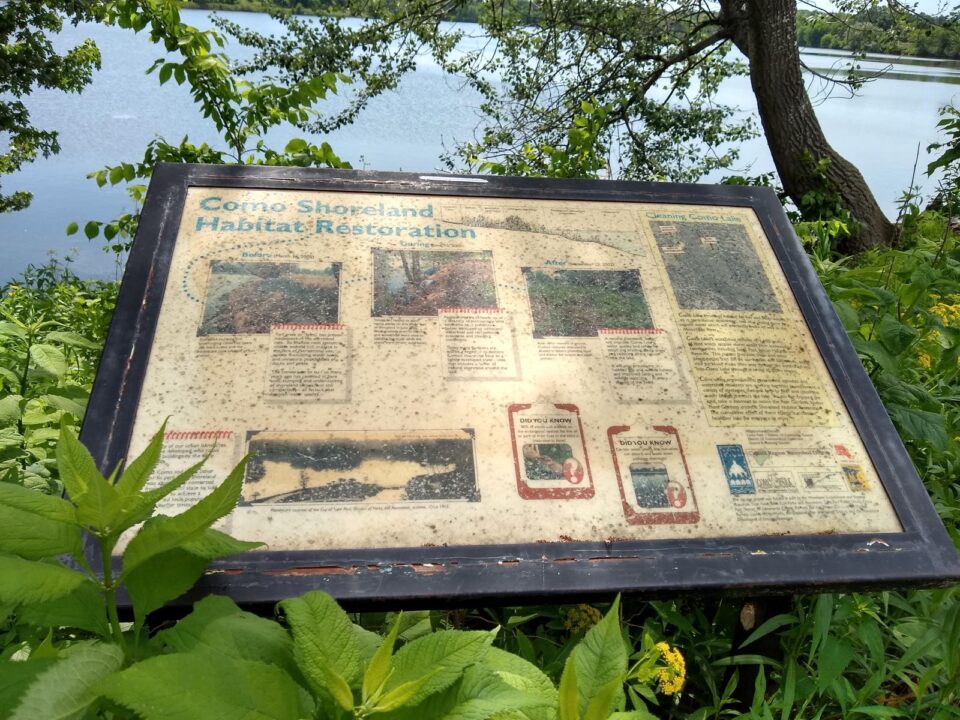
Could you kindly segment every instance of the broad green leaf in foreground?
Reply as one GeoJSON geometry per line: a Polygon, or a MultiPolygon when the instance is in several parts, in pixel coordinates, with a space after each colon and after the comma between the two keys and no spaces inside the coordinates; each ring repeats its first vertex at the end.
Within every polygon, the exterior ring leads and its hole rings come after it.
{"type": "Polygon", "coordinates": [[[106,680],[101,686],[104,696],[134,711],[144,720],[288,720],[300,720],[313,716],[314,708],[309,695],[282,670],[260,662],[234,659],[224,655],[205,652],[189,652],[157,656],[140,662],[106,680]]]}
{"type": "Polygon", "coordinates": [[[398,614],[392,627],[388,634],[383,640],[367,667],[363,677],[362,690],[362,697],[365,701],[380,689],[389,675],[390,663],[402,618],[402,614],[398,614]]]}
{"type": "Polygon", "coordinates": [[[332,597],[325,593],[314,591],[297,598],[283,601],[280,606],[293,632],[295,648],[301,667],[315,661],[321,661],[329,667],[334,668],[352,687],[358,684],[361,672],[358,643],[349,618],[332,597]]]}
{"type": "Polygon", "coordinates": [[[238,659],[259,661],[286,670],[295,680],[300,675],[293,660],[293,644],[289,634],[276,622],[242,610],[229,598],[211,595],[196,603],[193,612],[171,628],[158,633],[154,641],[155,645],[174,652],[186,652],[201,650],[219,653],[238,659]]]}
{"type": "Polygon", "coordinates": [[[121,496],[128,496],[143,489],[158,463],[161,453],[164,434],[167,425],[165,420],[160,429],[153,437],[145,450],[127,465],[117,482],[115,487],[121,496]]]}
{"type": "Polygon", "coordinates": [[[294,654],[299,667],[315,692],[321,695],[327,694],[344,710],[352,709],[354,705],[353,687],[359,684],[361,671],[359,643],[349,618],[332,597],[322,592],[315,591],[293,599],[282,602],[280,606],[292,630],[294,638],[294,654]]]}
{"type": "Polygon", "coordinates": [[[83,526],[88,526],[101,533],[107,530],[119,506],[119,499],[115,488],[102,476],[89,452],[65,426],[61,431],[56,451],[57,463],[60,473],[60,477],[72,501],[77,507],[77,519],[83,526]]]}
{"type": "Polygon", "coordinates": [[[241,461],[218,487],[192,507],[173,517],[159,516],[148,522],[129,543],[123,555],[123,573],[128,574],[151,558],[178,547],[191,540],[198,540],[212,524],[232,511],[238,502],[243,480],[245,461],[241,461]]]}
{"type": "Polygon", "coordinates": [[[536,693],[521,691],[508,684],[481,661],[467,668],[463,673],[450,687],[432,694],[416,706],[405,705],[401,711],[387,716],[392,720],[421,720],[425,718],[432,720],[487,720],[493,718],[517,718],[518,720],[541,716],[537,712],[550,713],[547,717],[557,718],[552,709],[555,705],[553,701],[536,693]]]}
{"type": "Polygon", "coordinates": [[[64,500],[10,483],[0,483],[0,551],[32,559],[37,559],[64,554],[78,555],[82,548],[82,538],[72,505],[64,500]]]}
{"type": "Polygon", "coordinates": [[[80,586],[67,594],[45,602],[32,602],[21,607],[18,611],[19,622],[39,628],[56,627],[65,627],[85,630],[102,635],[108,634],[107,614],[104,597],[98,586],[91,582],[83,582],[80,586]]]}
{"type": "Polygon", "coordinates": [[[123,652],[118,646],[99,642],[83,642],[69,648],[62,659],[37,676],[24,693],[10,720],[78,720],[86,714],[88,709],[98,696],[98,683],[121,668],[123,661],[123,652]]]}
{"type": "MultiPolygon", "coordinates": [[[[186,592],[194,585],[210,562],[237,554],[258,547],[260,543],[237,540],[224,533],[208,528],[192,535],[179,546],[160,554],[153,555],[125,575],[124,580],[134,606],[137,621],[142,623],[146,615],[186,592]]],[[[149,522],[164,523],[169,518],[159,517],[149,522]]],[[[149,523],[144,529],[149,529],[149,523]]]]}
{"type": "Polygon", "coordinates": [[[0,662],[0,717],[7,718],[11,716],[14,709],[19,702],[26,689],[34,680],[37,676],[47,669],[55,662],[52,658],[39,660],[32,658],[26,661],[6,661],[0,662]]]}
{"type": "Polygon", "coordinates": [[[567,658],[560,681],[558,697],[559,701],[559,720],[579,720],[580,716],[579,707],[579,695],[577,686],[576,667],[576,657],[577,649],[575,648],[567,658]]]}
{"type": "Polygon", "coordinates": [[[0,604],[14,604],[44,602],[58,598],[72,592],[85,583],[91,583],[84,575],[57,564],[32,561],[9,555],[0,555],[0,604]]]}
{"type": "Polygon", "coordinates": [[[408,703],[413,705],[435,692],[442,690],[455,682],[467,666],[477,661],[493,640],[494,634],[489,632],[444,630],[417,639],[401,648],[395,656],[392,665],[393,671],[384,687],[387,692],[427,675],[433,675],[430,679],[408,703]]]}
{"type": "MultiPolygon", "coordinates": [[[[576,649],[576,672],[578,692],[580,697],[579,710],[582,717],[585,713],[592,699],[609,683],[615,679],[621,679],[627,670],[628,654],[620,632],[619,619],[619,596],[602,620],[589,630],[576,649]]],[[[622,690],[618,688],[615,699],[619,700],[622,690]]]]}

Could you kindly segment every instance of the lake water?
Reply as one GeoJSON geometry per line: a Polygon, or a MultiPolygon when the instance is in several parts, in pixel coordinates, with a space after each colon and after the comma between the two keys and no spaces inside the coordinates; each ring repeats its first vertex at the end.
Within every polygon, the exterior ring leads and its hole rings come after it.
{"type": "MultiPolygon", "coordinates": [[[[0,282],[16,275],[29,264],[43,263],[51,253],[74,257],[74,270],[84,276],[113,277],[116,272],[112,256],[101,251],[102,240],[87,241],[81,233],[68,238],[64,229],[70,221],[107,220],[132,207],[121,188],[98,188],[85,174],[109,164],[140,159],[146,143],[159,134],[174,142],[187,134],[193,142],[216,142],[216,135],[195,109],[186,89],[171,82],[162,87],[143,71],[161,54],[144,35],[96,25],[67,28],[57,43],[64,47],[91,36],[102,50],[103,68],[80,96],[38,91],[28,101],[35,125],[60,131],[61,154],[28,166],[17,175],[3,179],[3,190],[25,189],[34,192],[33,206],[22,212],[0,216],[0,282]]],[[[836,96],[817,104],[817,113],[832,145],[860,168],[886,211],[894,216],[897,199],[908,185],[919,145],[918,179],[930,192],[934,184],[921,173],[927,162],[926,146],[936,140],[937,108],[952,102],[960,87],[960,63],[876,56],[861,64],[864,70],[889,69],[884,77],[866,85],[855,99],[836,96]]],[[[440,154],[460,141],[471,140],[479,119],[479,98],[427,59],[392,92],[375,99],[354,124],[325,138],[354,167],[381,170],[440,171],[440,154]]],[[[774,168],[762,137],[743,145],[738,167],[715,174],[757,174],[774,168]]],[[[741,107],[744,114],[757,112],[748,78],[731,78],[724,83],[718,101],[741,107]]],[[[819,50],[803,53],[807,65],[820,71],[829,71],[843,55],[819,50]]],[[[263,14],[223,13],[235,20],[264,32],[277,28],[275,21],[263,14]]],[[[209,25],[205,11],[183,11],[185,22],[202,27],[209,25]]],[[[268,137],[275,147],[302,133],[290,127],[268,137]]],[[[816,96],[819,82],[811,78],[811,91],[816,96]]]]}

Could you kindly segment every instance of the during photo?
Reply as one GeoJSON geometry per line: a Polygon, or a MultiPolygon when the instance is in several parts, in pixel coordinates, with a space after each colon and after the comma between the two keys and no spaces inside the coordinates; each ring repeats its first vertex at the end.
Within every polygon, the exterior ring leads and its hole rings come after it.
{"type": "Polygon", "coordinates": [[[678,306],[683,309],[696,309],[780,312],[780,306],[744,226],[736,224],[685,222],[653,223],[653,231],[671,283],[678,306]]]}
{"type": "Polygon", "coordinates": [[[652,323],[637,270],[596,270],[533,268],[522,268],[527,287],[534,326],[534,337],[596,337],[600,328],[651,328],[652,323]]]}
{"type": "Polygon", "coordinates": [[[303,264],[299,263],[239,262],[218,260],[211,262],[202,322],[197,335],[270,333],[271,324],[284,323],[324,324],[337,323],[339,315],[340,263],[303,264]]]}
{"type": "Polygon", "coordinates": [[[472,431],[459,430],[447,432],[369,433],[365,432],[346,432],[338,433],[264,432],[251,434],[248,450],[251,456],[247,466],[241,502],[245,504],[272,503],[353,503],[362,502],[389,503],[450,500],[479,501],[474,458],[472,431]]]}
{"type": "Polygon", "coordinates": [[[375,248],[373,252],[374,283],[372,316],[406,315],[435,316],[440,308],[492,308],[497,306],[492,258],[492,252],[409,251],[375,248]]]}

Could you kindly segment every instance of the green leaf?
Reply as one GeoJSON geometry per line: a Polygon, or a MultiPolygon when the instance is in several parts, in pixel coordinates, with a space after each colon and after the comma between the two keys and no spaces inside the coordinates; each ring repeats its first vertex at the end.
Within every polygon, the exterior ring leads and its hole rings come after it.
{"type": "Polygon", "coordinates": [[[809,655],[814,657],[820,644],[827,635],[833,615],[833,595],[829,593],[818,595],[814,608],[814,624],[811,637],[811,644],[809,655]]]}
{"type": "Polygon", "coordinates": [[[294,138],[289,141],[285,147],[284,152],[290,154],[301,152],[307,149],[308,143],[304,140],[300,138],[294,138]]]}
{"type": "Polygon", "coordinates": [[[32,367],[36,371],[40,370],[43,374],[60,379],[67,371],[67,366],[66,359],[62,351],[52,345],[41,343],[30,345],[29,351],[32,367]]]}
{"type": "Polygon", "coordinates": [[[577,648],[575,648],[567,658],[561,678],[559,688],[559,720],[579,720],[580,716],[579,708],[580,704],[576,672],[576,659],[577,648]]]}
{"type": "Polygon", "coordinates": [[[166,419],[160,429],[153,437],[145,450],[127,465],[116,484],[117,492],[122,496],[128,496],[141,491],[146,484],[158,463],[161,453],[166,424],[166,419]]]}
{"type": "Polygon", "coordinates": [[[413,699],[419,697],[420,693],[429,681],[438,673],[439,669],[435,670],[414,680],[405,683],[385,693],[376,703],[372,712],[378,713],[391,711],[406,705],[411,705],[413,699]]]}
{"type": "Polygon", "coordinates": [[[27,560],[14,556],[0,555],[0,604],[15,604],[41,602],[52,600],[71,593],[85,583],[91,583],[83,574],[59,565],[27,560]]]}
{"type": "Polygon", "coordinates": [[[848,302],[843,300],[833,302],[835,309],[845,329],[849,333],[854,333],[859,331],[860,325],[860,319],[857,310],[848,302]]]}
{"type": "Polygon", "coordinates": [[[799,621],[795,616],[787,614],[782,614],[771,617],[754,630],[740,645],[740,647],[745,647],[762,638],[775,630],[785,626],[794,624],[799,621]]]}
{"type": "Polygon", "coordinates": [[[876,333],[879,340],[887,350],[896,355],[903,353],[915,341],[919,334],[915,329],[900,322],[894,315],[884,315],[879,322],[876,333]]]}
{"type": "Polygon", "coordinates": [[[221,654],[237,659],[258,661],[283,669],[297,680],[300,675],[293,658],[293,643],[287,631],[276,622],[242,610],[227,597],[209,596],[195,604],[193,612],[168,630],[163,631],[155,637],[154,644],[173,652],[207,651],[213,654],[221,654]]]}
{"type": "Polygon", "coordinates": [[[91,527],[99,533],[106,533],[119,507],[119,498],[115,489],[100,473],[91,455],[70,430],[63,426],[57,446],[56,455],[60,478],[77,508],[77,519],[82,525],[91,527]]]}
{"type": "Polygon", "coordinates": [[[369,663],[363,676],[362,689],[362,698],[364,702],[375,694],[384,684],[389,674],[390,663],[393,653],[394,647],[399,631],[402,617],[402,613],[398,614],[390,631],[379,647],[369,663]]]}
{"type": "Polygon", "coordinates": [[[856,654],[852,645],[828,635],[823,642],[820,649],[818,668],[818,689],[822,691],[829,687],[845,670],[856,654]]]}
{"type": "Polygon", "coordinates": [[[54,408],[70,413],[76,417],[82,418],[85,413],[86,405],[86,401],[80,402],[75,399],[56,392],[51,392],[40,397],[41,401],[54,408]]]}
{"type": "MultiPolygon", "coordinates": [[[[20,379],[13,371],[6,367],[0,366],[0,378],[6,379],[10,388],[19,388],[20,384],[20,379]]],[[[0,383],[0,388],[2,388],[2,383],[0,383]]]]}
{"type": "MultiPolygon", "coordinates": [[[[88,240],[89,239],[93,239],[99,232],[99,225],[101,224],[96,221],[88,221],[84,227],[84,232],[88,240]]],[[[106,183],[106,175],[99,175],[98,173],[97,180],[98,185],[101,186],[106,183]]]]}
{"type": "Polygon", "coordinates": [[[76,556],[82,554],[82,542],[81,531],[74,518],[65,521],[49,517],[63,510],[65,514],[73,508],[64,501],[17,485],[1,483],[0,491],[0,551],[34,560],[65,554],[76,556]],[[64,505],[55,505],[46,501],[58,501],[64,505]],[[44,499],[33,498],[28,495],[35,495],[44,499]]]}
{"type": "Polygon", "coordinates": [[[876,706],[864,706],[853,708],[848,711],[850,716],[856,714],[860,714],[876,718],[897,718],[910,717],[902,709],[889,706],[874,705],[876,706]]]}
{"type": "Polygon", "coordinates": [[[24,440],[23,436],[17,432],[16,427],[5,427],[0,429],[0,451],[15,449],[18,450],[22,447],[24,440]]]}
{"type": "Polygon", "coordinates": [[[930,443],[935,448],[942,451],[946,449],[949,441],[945,418],[942,414],[918,409],[916,408],[888,402],[886,408],[901,435],[904,439],[930,443]]]}
{"type": "Polygon", "coordinates": [[[417,639],[402,647],[397,653],[392,664],[393,671],[384,688],[388,692],[407,683],[437,671],[409,702],[415,704],[424,698],[453,684],[467,666],[477,661],[494,637],[490,632],[443,630],[417,639]]]}
{"type": "Polygon", "coordinates": [[[100,687],[105,696],[137,713],[144,720],[169,720],[173,718],[213,720],[299,720],[313,716],[315,709],[309,695],[283,671],[264,663],[205,652],[189,652],[157,656],[139,662],[106,680],[100,687]]]}
{"type": "Polygon", "coordinates": [[[58,627],[79,629],[105,636],[109,632],[105,599],[98,587],[93,582],[85,582],[73,591],[62,596],[45,602],[35,602],[22,606],[18,612],[18,621],[39,628],[58,627]]]}
{"type": "Polygon", "coordinates": [[[69,235],[73,235],[77,233],[79,229],[78,223],[74,222],[70,222],[66,228],[66,233],[69,237],[69,235]]]}
{"type": "Polygon", "coordinates": [[[24,399],[19,395],[8,395],[0,399],[0,427],[10,426],[15,425],[21,419],[21,401],[24,399]]]}
{"type": "Polygon", "coordinates": [[[390,715],[391,720],[464,720],[510,720],[545,719],[557,720],[553,704],[536,694],[516,690],[482,663],[468,666],[457,681],[447,689],[431,695],[418,705],[407,705],[390,715]]]}
{"type": "Polygon", "coordinates": [[[898,364],[896,359],[886,350],[885,346],[876,341],[869,341],[857,335],[850,338],[855,348],[861,355],[865,355],[871,359],[885,371],[895,376],[898,374],[898,364]]]}
{"type": "Polygon", "coordinates": [[[127,575],[151,558],[183,545],[187,541],[199,538],[212,524],[232,511],[238,502],[242,486],[244,470],[246,460],[242,460],[215,490],[182,513],[173,517],[159,516],[146,523],[127,546],[123,556],[123,574],[127,575]]]}
{"type": "Polygon", "coordinates": [[[590,701],[583,716],[583,720],[606,720],[615,707],[619,696],[622,695],[622,686],[623,682],[621,677],[612,680],[600,688],[590,701]]]}
{"type": "Polygon", "coordinates": [[[355,624],[352,627],[358,646],[361,667],[367,666],[372,660],[383,641],[383,637],[376,633],[355,624]]]}
{"type": "Polygon", "coordinates": [[[550,706],[554,706],[557,699],[557,691],[549,677],[533,664],[516,655],[496,647],[489,647],[482,657],[482,664],[511,687],[517,690],[542,698],[547,701],[550,706]]]}
{"type": "MultiPolygon", "coordinates": [[[[153,555],[124,574],[124,580],[134,608],[136,621],[141,624],[148,614],[186,592],[195,584],[211,561],[240,553],[259,546],[260,543],[239,541],[222,532],[207,528],[193,535],[179,546],[162,553],[153,555]]],[[[150,521],[144,530],[149,529],[150,524],[164,521],[169,519],[161,517],[150,521]]]]}
{"type": "Polygon", "coordinates": [[[6,336],[7,337],[12,337],[20,339],[24,339],[27,337],[27,333],[15,323],[6,321],[0,321],[0,337],[6,336]]]}
{"type": "Polygon", "coordinates": [[[65,650],[63,658],[37,676],[22,697],[10,720],[78,720],[84,716],[91,705],[99,696],[98,684],[119,670],[123,663],[124,657],[122,650],[116,645],[96,642],[80,642],[65,650]]]}
{"type": "Polygon", "coordinates": [[[96,350],[100,350],[102,346],[94,342],[75,332],[69,331],[51,331],[45,335],[44,339],[49,342],[57,342],[68,346],[96,350]]]}
{"type": "Polygon", "coordinates": [[[207,462],[208,455],[198,462],[191,466],[169,481],[161,486],[150,490],[144,491],[142,495],[144,499],[149,505],[154,506],[171,493],[180,488],[194,476],[203,466],[207,462]]]}
{"type": "Polygon", "coordinates": [[[361,671],[359,646],[350,619],[331,596],[315,590],[300,597],[281,602],[280,606],[293,633],[295,657],[305,676],[315,689],[328,691],[344,709],[353,708],[353,696],[350,688],[359,684],[361,671]]]}
{"type": "Polygon", "coordinates": [[[243,612],[232,599],[224,596],[210,595],[195,603],[191,612],[176,623],[173,627],[157,632],[150,642],[160,650],[175,652],[189,652],[203,643],[202,636],[205,629],[211,622],[243,612]]]}
{"type": "Polygon", "coordinates": [[[38,659],[31,658],[26,661],[6,661],[0,662],[0,717],[9,718],[26,689],[38,675],[50,667],[55,661],[51,658],[38,659]]]}
{"type": "Polygon", "coordinates": [[[0,483],[0,505],[15,508],[47,519],[65,523],[76,524],[75,510],[71,504],[63,499],[34,491],[15,485],[0,483]]]}
{"type": "MultiPolygon", "coordinates": [[[[589,630],[582,641],[578,644],[576,659],[577,664],[576,673],[580,702],[579,706],[580,714],[584,714],[591,700],[609,683],[615,679],[621,679],[627,669],[628,655],[619,627],[619,596],[602,620],[589,630]]],[[[616,692],[618,702],[622,694],[622,688],[616,692]]]]}

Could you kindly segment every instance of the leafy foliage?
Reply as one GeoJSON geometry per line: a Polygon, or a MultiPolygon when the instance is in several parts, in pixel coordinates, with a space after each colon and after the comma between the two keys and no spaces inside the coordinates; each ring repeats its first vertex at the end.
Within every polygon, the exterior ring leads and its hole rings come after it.
{"type": "MultiPolygon", "coordinates": [[[[0,79],[0,133],[4,138],[0,155],[0,176],[13,173],[39,156],[47,157],[60,151],[57,132],[32,126],[29,110],[21,98],[38,88],[77,93],[90,82],[92,71],[100,67],[100,54],[94,43],[88,40],[62,53],[55,48],[53,36],[61,30],[65,19],[74,22],[93,18],[97,4],[80,0],[48,0],[44,3],[33,0],[11,0],[0,5],[0,62],[3,68],[0,79]]],[[[32,195],[24,190],[7,195],[0,194],[0,212],[19,210],[29,206],[32,195]]]]}
{"type": "Polygon", "coordinates": [[[40,268],[30,268],[19,278],[0,289],[0,482],[15,482],[57,494],[61,492],[53,450],[62,426],[78,430],[115,303],[116,283],[82,280],[71,273],[68,266],[52,262],[40,268]]]}
{"type": "MultiPolygon", "coordinates": [[[[200,30],[181,22],[180,3],[175,0],[119,0],[111,3],[105,21],[136,32],[148,31],[151,42],[176,55],[176,59],[159,58],[146,72],[157,75],[160,85],[172,81],[189,87],[192,99],[203,116],[210,120],[223,140],[223,147],[192,144],[186,136],[177,144],[159,136],[149,143],[141,160],[109,165],[88,175],[100,186],[126,183],[128,194],[136,208],[143,203],[147,181],[158,163],[256,164],[278,166],[351,167],[336,155],[328,143],[315,144],[300,138],[292,139],[281,152],[268,147],[263,138],[270,129],[285,124],[302,124],[309,121],[315,104],[350,78],[341,73],[331,71],[308,74],[293,82],[278,84],[266,76],[250,82],[240,76],[223,50],[226,44],[225,36],[214,30],[200,30]]],[[[89,240],[102,233],[110,250],[119,255],[129,249],[136,232],[140,212],[134,210],[109,221],[91,220],[84,223],[83,232],[89,240]]],[[[78,233],[81,224],[74,222],[67,227],[67,234],[78,233]]]]}

